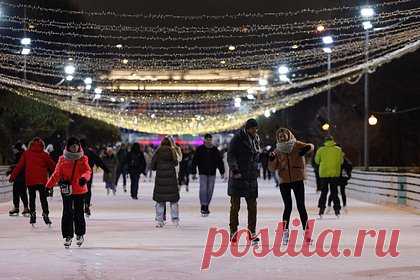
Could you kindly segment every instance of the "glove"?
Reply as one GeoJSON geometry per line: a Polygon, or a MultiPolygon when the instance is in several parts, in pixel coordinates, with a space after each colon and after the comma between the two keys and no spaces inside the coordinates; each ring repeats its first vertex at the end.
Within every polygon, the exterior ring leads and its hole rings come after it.
{"type": "Polygon", "coordinates": [[[306,146],[300,150],[299,155],[300,156],[302,157],[306,155],[306,154],[311,148],[312,147],[308,145],[306,146]]]}
{"type": "Polygon", "coordinates": [[[87,182],[88,181],[84,178],[82,176],[79,180],[79,184],[80,186],[84,186],[87,182]]]}

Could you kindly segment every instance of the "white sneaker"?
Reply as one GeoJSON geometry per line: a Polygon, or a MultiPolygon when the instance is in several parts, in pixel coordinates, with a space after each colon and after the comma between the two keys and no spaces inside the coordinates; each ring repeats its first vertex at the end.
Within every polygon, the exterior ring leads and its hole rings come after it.
{"type": "Polygon", "coordinates": [[[328,206],[325,214],[329,214],[331,211],[331,206],[328,206]]]}

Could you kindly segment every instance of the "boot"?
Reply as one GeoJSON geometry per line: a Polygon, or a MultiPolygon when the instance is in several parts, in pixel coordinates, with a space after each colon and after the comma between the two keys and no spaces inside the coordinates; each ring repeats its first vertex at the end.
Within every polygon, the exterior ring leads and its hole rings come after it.
{"type": "Polygon", "coordinates": [[[19,208],[15,208],[17,207],[14,208],[9,211],[9,216],[18,216],[19,214],[19,208]]]}
{"type": "Polygon", "coordinates": [[[31,212],[30,215],[30,224],[34,225],[36,222],[36,212],[31,212]]]}
{"type": "Polygon", "coordinates": [[[282,239],[283,245],[287,246],[289,241],[289,230],[287,229],[286,228],[283,232],[283,237],[282,239]]]}
{"type": "Polygon", "coordinates": [[[42,214],[43,218],[43,219],[46,225],[51,225],[52,223],[48,216],[49,215],[44,213],[42,214]]]}

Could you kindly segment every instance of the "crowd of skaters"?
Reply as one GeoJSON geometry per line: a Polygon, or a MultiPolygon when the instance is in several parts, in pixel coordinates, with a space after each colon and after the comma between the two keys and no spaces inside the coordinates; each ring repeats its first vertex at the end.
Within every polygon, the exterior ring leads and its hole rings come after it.
{"type": "MultiPolygon", "coordinates": [[[[215,147],[211,133],[204,135],[204,144],[196,148],[188,145],[178,146],[171,136],[165,136],[158,147],[138,144],[102,147],[98,149],[89,146],[86,140],[70,137],[59,151],[51,145],[46,146],[42,139],[36,137],[29,144],[27,149],[21,142],[13,146],[14,162],[8,173],[13,184],[13,208],[9,215],[19,214],[19,199],[25,205],[22,214],[29,215],[31,224],[36,224],[36,193],[39,194],[44,222],[50,225],[47,195],[52,195],[52,187],[59,186],[63,202],[63,210],[61,225],[65,248],[69,248],[75,234],[77,245],[82,245],[86,231],[85,215],[91,216],[91,204],[93,173],[95,167],[103,169],[103,181],[108,195],[117,193],[118,180],[123,179],[123,191],[127,192],[127,177],[130,177],[130,197],[136,201],[139,197],[139,186],[141,178],[145,181],[155,179],[153,194],[156,212],[156,227],[164,227],[166,220],[166,204],[169,203],[171,220],[175,225],[179,225],[179,211],[180,189],[183,184],[188,192],[190,179],[199,180],[199,188],[200,211],[203,217],[208,217],[218,169],[221,178],[227,182],[230,199],[230,229],[232,242],[236,242],[236,234],[239,224],[238,216],[242,197],[247,202],[249,239],[259,241],[256,233],[257,217],[258,180],[261,175],[264,180],[274,179],[275,186],[279,188],[284,204],[283,220],[285,229],[282,242],[287,244],[289,223],[292,210],[292,191],[294,194],[303,229],[306,234],[308,217],[305,205],[305,181],[306,158],[312,154],[317,180],[317,188],[321,193],[318,204],[320,219],[324,215],[327,207],[333,202],[335,214],[339,217],[341,208],[338,190],[339,186],[345,208],[346,204],[345,186],[351,175],[351,163],[346,159],[342,150],[334,141],[332,137],[328,137],[322,147],[314,154],[314,145],[297,140],[289,129],[283,127],[277,131],[275,145],[262,148],[258,133],[258,122],[254,119],[249,119],[235,135],[227,148],[215,147]],[[30,195],[28,202],[26,189],[30,195]],[[157,174],[152,177],[152,171],[157,174]]],[[[310,238],[305,235],[305,240],[309,242],[310,238]]]]}

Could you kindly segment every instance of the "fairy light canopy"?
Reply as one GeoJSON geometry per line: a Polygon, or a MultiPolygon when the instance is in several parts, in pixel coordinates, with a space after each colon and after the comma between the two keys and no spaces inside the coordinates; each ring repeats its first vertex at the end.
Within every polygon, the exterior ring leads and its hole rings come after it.
{"type": "Polygon", "coordinates": [[[33,5],[1,3],[8,13],[3,13],[0,29],[0,86],[10,92],[78,114],[98,119],[122,127],[152,133],[194,134],[238,128],[249,117],[263,116],[270,117],[271,113],[294,105],[298,102],[340,84],[357,81],[365,71],[372,72],[378,67],[420,47],[420,10],[415,0],[381,1],[370,6],[376,12],[369,16],[369,62],[365,61],[365,44],[366,20],[360,13],[365,6],[345,6],[264,13],[252,12],[234,14],[185,16],[172,14],[134,13],[125,14],[110,10],[65,10],[33,5]],[[323,40],[326,35],[331,43],[331,72],[327,71],[323,40]],[[22,50],[22,37],[27,41],[25,55],[22,50]]]}

